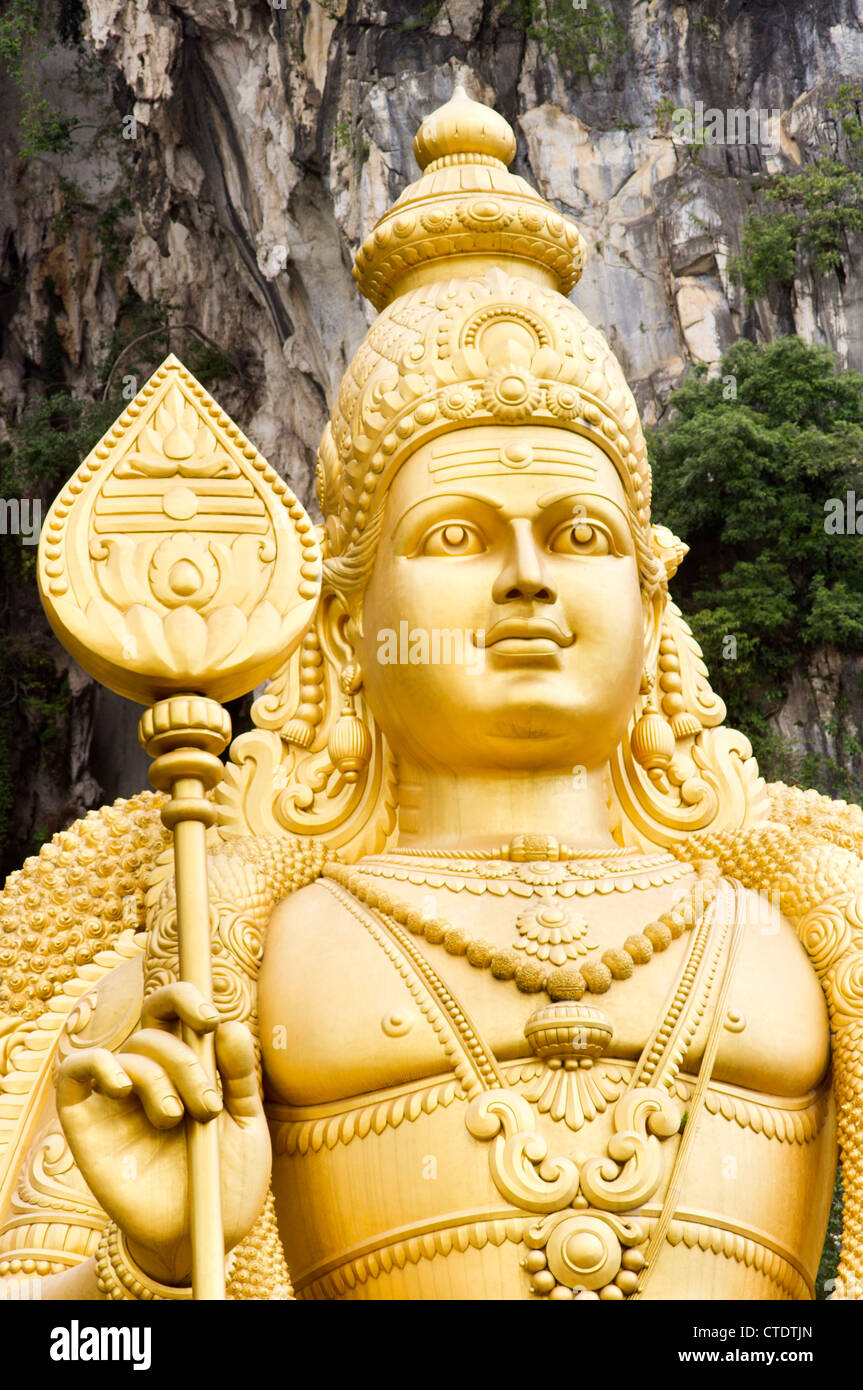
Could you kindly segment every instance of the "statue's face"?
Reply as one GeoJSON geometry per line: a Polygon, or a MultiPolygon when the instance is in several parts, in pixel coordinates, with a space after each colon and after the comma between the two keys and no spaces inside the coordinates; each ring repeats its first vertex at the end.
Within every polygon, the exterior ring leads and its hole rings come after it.
{"type": "Polygon", "coordinates": [[[428,765],[461,771],[593,768],[607,762],[623,735],[638,692],[646,628],[636,557],[622,485],[610,460],[596,445],[564,429],[532,426],[473,426],[423,445],[400,469],[389,492],[375,564],[362,604],[362,632],[352,623],[348,630],[360,661],[370,706],[395,752],[428,765]]]}

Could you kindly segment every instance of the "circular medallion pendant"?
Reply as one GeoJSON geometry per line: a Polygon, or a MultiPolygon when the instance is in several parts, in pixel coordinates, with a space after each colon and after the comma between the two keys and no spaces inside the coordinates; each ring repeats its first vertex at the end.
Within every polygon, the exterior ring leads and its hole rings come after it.
{"type": "Polygon", "coordinates": [[[543,898],[525,908],[515,922],[520,937],[514,944],[515,949],[539,960],[560,966],[584,956],[597,947],[586,938],[589,928],[585,919],[551,899],[543,898]]]}

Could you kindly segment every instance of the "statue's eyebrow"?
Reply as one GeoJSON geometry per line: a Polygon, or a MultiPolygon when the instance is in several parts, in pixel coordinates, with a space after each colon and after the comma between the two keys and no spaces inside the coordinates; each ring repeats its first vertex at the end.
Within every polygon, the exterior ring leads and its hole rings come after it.
{"type": "Polygon", "coordinates": [[[576,489],[571,487],[560,491],[551,493],[537,499],[537,505],[539,509],[544,510],[562,501],[571,499],[576,502],[580,497],[588,497],[605,503],[613,507],[626,519],[626,514],[623,508],[615,501],[604,493],[587,488],[576,489]]]}
{"type": "Polygon", "coordinates": [[[571,486],[562,490],[547,494],[537,499],[537,506],[543,510],[569,498],[578,496],[581,493],[571,486]]]}
{"type": "Polygon", "coordinates": [[[493,499],[481,494],[467,491],[452,492],[448,491],[441,494],[423,497],[408,507],[398,519],[396,525],[400,526],[413,510],[419,507],[448,502],[450,499],[465,500],[478,502],[498,510],[503,509],[504,503],[493,499]]]}

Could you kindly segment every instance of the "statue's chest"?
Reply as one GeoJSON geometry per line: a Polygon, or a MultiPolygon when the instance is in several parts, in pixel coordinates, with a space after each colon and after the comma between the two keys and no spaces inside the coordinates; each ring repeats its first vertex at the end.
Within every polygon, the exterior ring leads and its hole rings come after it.
{"type": "MultiPolygon", "coordinates": [[[[313,1105],[361,1095],[448,1072],[447,1024],[429,991],[429,973],[395,943],[362,905],[318,882],[280,905],[271,922],[261,975],[259,1009],[267,1087],[275,1098],[297,1105],[313,1105]]],[[[814,1087],[825,1073],[829,1052],[829,1031],[824,1000],[806,955],[788,924],[760,919],[757,910],[746,932],[731,987],[714,1074],[717,1079],[774,1095],[799,1095],[814,1087]]],[[[565,965],[598,960],[679,900],[691,879],[643,891],[611,892],[565,900],[547,889],[529,894],[454,892],[433,883],[399,883],[397,897],[426,916],[449,922],[471,940],[516,950],[523,960],[565,965]]],[[[412,937],[413,946],[498,1060],[505,1062],[532,1055],[525,1029],[535,1011],[549,1002],[545,993],[529,994],[421,937],[412,937]]],[[[687,932],[624,980],[616,980],[607,992],[585,998],[602,1008],[613,1028],[608,1055],[636,1059],[676,990],[692,939],[687,932]]],[[[687,1055],[686,1070],[696,1070],[712,1011],[708,1008],[687,1055]]]]}

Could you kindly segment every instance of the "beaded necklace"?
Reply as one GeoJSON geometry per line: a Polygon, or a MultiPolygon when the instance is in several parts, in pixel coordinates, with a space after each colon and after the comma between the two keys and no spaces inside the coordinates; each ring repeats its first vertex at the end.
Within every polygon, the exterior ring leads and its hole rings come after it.
{"type": "Polygon", "coordinates": [[[475,937],[441,917],[429,917],[407,903],[397,901],[390,893],[369,882],[360,869],[330,860],[324,868],[324,875],[342,886],[355,898],[433,945],[441,944],[450,955],[464,956],[475,969],[489,969],[494,978],[513,981],[521,992],[528,994],[545,992],[553,1002],[579,1000],[586,991],[592,994],[604,994],[615,980],[628,980],[637,965],[647,964],[655,952],[665,951],[672,941],[701,921],[717,892],[719,869],[711,860],[695,865],[699,881],[669,909],[639,932],[628,936],[621,947],[607,949],[599,962],[559,965],[534,959],[525,962],[518,947],[499,949],[494,943],[475,937]]]}

